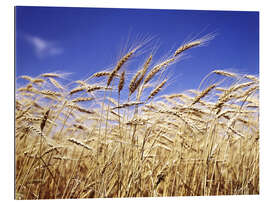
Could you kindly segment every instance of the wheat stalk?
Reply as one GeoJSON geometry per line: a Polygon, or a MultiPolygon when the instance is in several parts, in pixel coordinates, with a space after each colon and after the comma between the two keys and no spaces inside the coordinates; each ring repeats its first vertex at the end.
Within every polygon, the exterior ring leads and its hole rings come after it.
{"type": "Polygon", "coordinates": [[[100,72],[95,73],[90,77],[99,77],[108,76],[112,73],[110,72],[102,71],[100,72]]]}
{"type": "Polygon", "coordinates": [[[213,34],[208,34],[199,39],[191,41],[191,42],[186,43],[181,46],[175,51],[174,56],[175,57],[179,55],[183,52],[191,48],[198,46],[202,46],[204,45],[215,37],[215,35],[213,34]]]}
{"type": "Polygon", "coordinates": [[[78,97],[80,98],[76,98],[71,101],[75,103],[80,102],[90,101],[94,100],[94,97],[78,97]]]}
{"type": "Polygon", "coordinates": [[[87,145],[73,138],[68,138],[68,141],[75,144],[85,148],[86,149],[90,151],[93,151],[93,149],[87,145]]]}
{"type": "Polygon", "coordinates": [[[155,66],[149,73],[145,78],[144,83],[145,84],[149,82],[164,66],[166,66],[176,60],[174,59],[176,58],[171,58],[155,66]]]}
{"type": "Polygon", "coordinates": [[[47,90],[40,91],[41,94],[49,96],[62,96],[62,94],[61,93],[48,90],[47,90]]]}
{"type": "Polygon", "coordinates": [[[107,82],[107,86],[109,86],[111,82],[116,75],[117,73],[123,65],[127,62],[129,58],[133,55],[137,48],[135,48],[129,52],[119,60],[117,64],[109,76],[107,82]]]}
{"type": "Polygon", "coordinates": [[[53,85],[59,89],[64,90],[64,87],[59,84],[55,79],[50,77],[49,80],[53,85]]]}
{"type": "Polygon", "coordinates": [[[124,70],[121,74],[120,79],[118,86],[118,92],[120,95],[120,93],[124,86],[125,78],[125,72],[124,70]]]}
{"type": "Polygon", "coordinates": [[[45,77],[52,77],[59,78],[63,77],[64,74],[50,73],[45,73],[40,76],[45,77]]]}
{"type": "Polygon", "coordinates": [[[94,114],[95,112],[81,107],[73,103],[69,103],[68,105],[67,103],[67,107],[69,107],[73,109],[75,109],[81,112],[90,114],[94,114]]]}
{"type": "Polygon", "coordinates": [[[111,108],[111,110],[122,108],[124,108],[136,105],[142,104],[145,102],[128,102],[130,103],[125,103],[121,105],[111,108]]]}
{"type": "Polygon", "coordinates": [[[68,93],[71,95],[78,92],[85,90],[85,88],[83,87],[79,87],[75,88],[68,93]]]}
{"type": "Polygon", "coordinates": [[[214,84],[210,86],[203,91],[198,96],[194,98],[194,101],[190,104],[193,105],[199,101],[201,99],[207,95],[210,91],[216,87],[216,85],[214,84]]]}
{"type": "Polygon", "coordinates": [[[162,81],[150,94],[147,99],[148,100],[153,97],[160,91],[167,81],[167,79],[166,79],[162,81]]]}
{"type": "Polygon", "coordinates": [[[235,73],[227,72],[229,71],[218,70],[214,70],[213,73],[224,76],[229,77],[236,77],[236,74],[235,73]]]}
{"type": "Polygon", "coordinates": [[[137,72],[133,77],[131,80],[130,84],[129,85],[129,96],[130,94],[131,96],[136,89],[137,88],[136,84],[137,86],[136,82],[141,73],[142,72],[138,71],[137,72]]]}
{"type": "MultiPolygon", "coordinates": [[[[138,76],[140,75],[140,76],[137,81],[137,74],[136,73],[136,77],[130,89],[131,89],[130,94],[130,95],[138,88],[142,81],[147,71],[149,66],[152,59],[152,55],[150,55],[146,61],[143,67],[138,73],[141,73],[138,76]]],[[[137,97],[139,100],[142,90],[146,87],[145,85],[140,88],[139,88],[138,92],[137,97]]]]}

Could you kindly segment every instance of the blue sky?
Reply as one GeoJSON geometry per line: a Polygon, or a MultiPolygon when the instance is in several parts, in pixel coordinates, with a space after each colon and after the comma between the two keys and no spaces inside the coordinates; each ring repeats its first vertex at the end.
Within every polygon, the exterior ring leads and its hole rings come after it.
{"type": "MultiPolygon", "coordinates": [[[[173,82],[167,87],[168,91],[191,89],[196,89],[203,77],[213,70],[217,69],[232,70],[240,73],[259,74],[259,12],[213,11],[171,10],[153,10],[86,8],[32,7],[16,7],[15,37],[16,41],[16,76],[25,75],[36,76],[42,73],[59,71],[73,73],[69,76],[70,80],[84,79],[95,72],[103,70],[115,64],[127,40],[129,44],[136,43],[139,39],[151,36],[155,37],[151,44],[155,46],[155,57],[157,61],[180,46],[183,42],[197,36],[201,37],[209,33],[217,33],[216,37],[205,46],[187,51],[187,57],[170,67],[169,74],[173,82]]],[[[128,71],[136,71],[139,67],[135,64],[127,67],[128,71]]],[[[152,49],[146,46],[140,53],[150,53],[152,49]]]]}

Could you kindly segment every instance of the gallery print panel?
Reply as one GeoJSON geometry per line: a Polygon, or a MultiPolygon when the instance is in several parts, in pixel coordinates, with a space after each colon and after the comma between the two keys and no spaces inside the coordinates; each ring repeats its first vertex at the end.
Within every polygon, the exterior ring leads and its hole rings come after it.
{"type": "Polygon", "coordinates": [[[15,199],[62,199],[190,196],[249,195],[259,194],[259,12],[251,11],[220,11],[141,9],[48,7],[16,6],[15,11],[15,149],[15,199]]]}

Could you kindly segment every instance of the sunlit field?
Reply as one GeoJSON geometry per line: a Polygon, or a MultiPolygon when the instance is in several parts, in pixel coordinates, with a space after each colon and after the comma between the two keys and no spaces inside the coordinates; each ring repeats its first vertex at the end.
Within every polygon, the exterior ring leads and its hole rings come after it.
{"type": "Polygon", "coordinates": [[[41,199],[127,197],[193,196],[224,195],[244,195],[259,194],[259,78],[254,75],[243,74],[217,69],[206,75],[202,75],[200,81],[193,81],[199,89],[189,89],[168,94],[165,88],[176,82],[168,73],[171,68],[181,67],[181,59],[185,57],[187,49],[192,56],[192,50],[208,43],[214,43],[213,39],[214,35],[210,34],[184,43],[162,59],[155,58],[155,48],[143,48],[147,42],[132,46],[125,50],[111,68],[97,72],[79,81],[67,81],[68,74],[55,72],[42,74],[35,77],[21,76],[15,79],[24,81],[23,85],[17,86],[15,94],[15,187],[16,199],[41,199]],[[144,53],[142,58],[136,72],[130,70],[133,59],[144,53]]]}

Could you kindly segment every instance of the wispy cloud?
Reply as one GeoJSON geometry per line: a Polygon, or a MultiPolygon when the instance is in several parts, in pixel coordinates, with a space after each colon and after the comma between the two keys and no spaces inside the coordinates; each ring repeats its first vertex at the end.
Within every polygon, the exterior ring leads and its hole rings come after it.
{"type": "Polygon", "coordinates": [[[52,42],[41,38],[36,36],[26,35],[25,34],[25,39],[33,46],[36,56],[40,58],[44,58],[44,57],[57,55],[63,53],[63,49],[57,46],[55,42],[52,42]]]}

